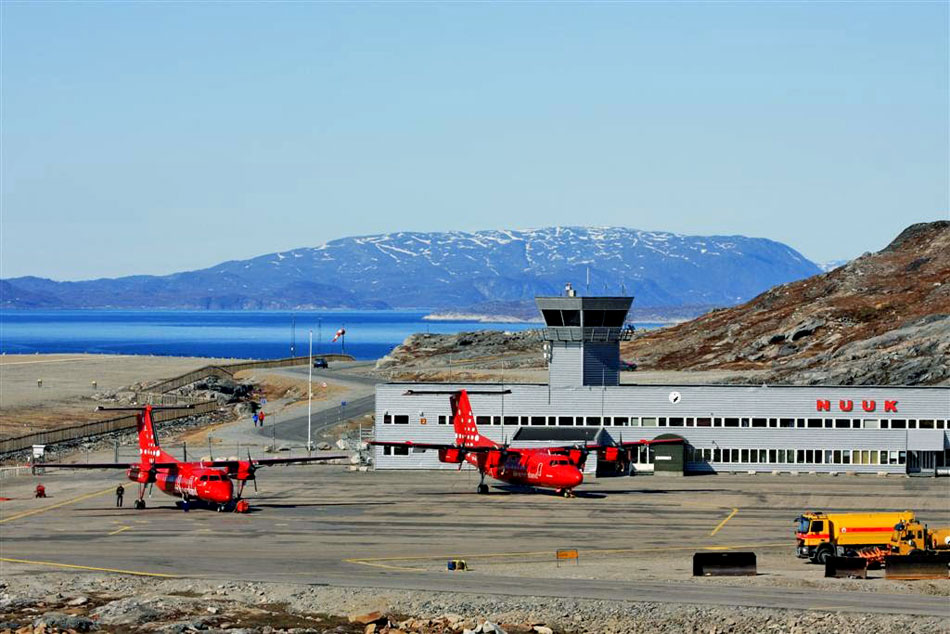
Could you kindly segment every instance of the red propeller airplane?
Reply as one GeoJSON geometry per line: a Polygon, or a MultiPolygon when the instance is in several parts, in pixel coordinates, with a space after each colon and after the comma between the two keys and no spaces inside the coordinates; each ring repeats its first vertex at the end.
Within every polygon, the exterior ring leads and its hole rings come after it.
{"type": "Polygon", "coordinates": [[[462,390],[450,396],[456,440],[455,444],[379,441],[368,443],[377,446],[403,447],[421,450],[438,450],[440,462],[463,465],[467,461],[480,472],[481,478],[477,490],[479,494],[488,493],[489,488],[485,481],[486,476],[512,484],[551,489],[566,497],[574,497],[574,489],[583,482],[583,467],[589,451],[598,451],[604,460],[612,462],[622,460],[630,448],[641,445],[683,442],[679,439],[665,440],[622,442],[609,445],[591,444],[569,446],[512,448],[507,444],[498,444],[479,433],[466,390],[462,390]]]}
{"type": "Polygon", "coordinates": [[[113,410],[141,410],[137,417],[140,463],[40,463],[35,466],[71,469],[125,469],[129,479],[139,484],[139,492],[133,506],[137,509],[145,509],[144,497],[147,485],[154,484],[164,493],[180,499],[185,510],[192,503],[223,511],[248,512],[251,505],[241,497],[247,481],[253,481],[256,491],[256,471],[261,466],[322,461],[345,457],[339,454],[333,455],[291,458],[251,459],[248,451],[248,460],[207,460],[192,462],[183,462],[161,449],[154,428],[152,412],[159,409],[183,409],[179,406],[164,408],[147,405],[142,408],[107,408],[113,410]],[[234,482],[240,483],[235,492],[234,482]]]}

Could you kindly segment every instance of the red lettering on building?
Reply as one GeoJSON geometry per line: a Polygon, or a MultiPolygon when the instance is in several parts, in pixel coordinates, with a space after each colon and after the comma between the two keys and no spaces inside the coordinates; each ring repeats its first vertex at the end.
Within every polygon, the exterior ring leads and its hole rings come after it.
{"type": "Polygon", "coordinates": [[[844,412],[848,412],[852,411],[853,407],[853,401],[849,400],[839,400],[839,409],[844,412]]]}
{"type": "Polygon", "coordinates": [[[818,399],[816,405],[817,411],[830,411],[831,405],[830,400],[826,400],[818,399]]]}
{"type": "Polygon", "coordinates": [[[868,401],[866,400],[862,400],[862,409],[866,412],[871,412],[875,411],[876,407],[876,402],[873,400],[868,401]]]}
{"type": "Polygon", "coordinates": [[[897,401],[895,400],[890,401],[885,399],[884,404],[884,411],[889,412],[898,413],[897,405],[897,401]]]}

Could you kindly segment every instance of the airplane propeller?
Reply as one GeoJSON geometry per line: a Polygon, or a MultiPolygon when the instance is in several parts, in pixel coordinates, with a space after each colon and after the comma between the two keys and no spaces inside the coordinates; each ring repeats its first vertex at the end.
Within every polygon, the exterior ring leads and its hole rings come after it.
{"type": "Polygon", "coordinates": [[[248,447],[247,451],[249,467],[248,469],[249,477],[253,482],[254,490],[256,494],[258,491],[258,487],[256,483],[256,478],[255,474],[258,467],[253,463],[250,452],[248,447]]]}

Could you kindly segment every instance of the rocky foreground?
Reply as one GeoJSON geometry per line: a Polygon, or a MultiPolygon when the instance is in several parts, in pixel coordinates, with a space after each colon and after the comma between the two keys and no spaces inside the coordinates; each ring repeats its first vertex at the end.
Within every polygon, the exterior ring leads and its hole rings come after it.
{"type": "Polygon", "coordinates": [[[895,632],[929,634],[947,631],[947,623],[936,617],[788,611],[773,609],[623,602],[404,591],[185,579],[147,579],[95,574],[21,573],[10,575],[7,570],[0,585],[0,629],[3,633],[42,634],[61,632],[96,632],[180,634],[190,632],[241,634],[313,633],[318,634],[548,634],[695,633],[712,634],[836,632],[840,633],[895,632]]]}

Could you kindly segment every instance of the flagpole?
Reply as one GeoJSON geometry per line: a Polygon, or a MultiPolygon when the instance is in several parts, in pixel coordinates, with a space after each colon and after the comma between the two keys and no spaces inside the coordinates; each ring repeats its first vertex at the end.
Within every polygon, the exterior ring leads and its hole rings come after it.
{"type": "Polygon", "coordinates": [[[308,441],[307,443],[308,455],[310,455],[312,448],[311,417],[312,409],[312,377],[313,361],[312,357],[313,347],[313,332],[310,328],[309,335],[309,351],[308,374],[308,441]]]}

